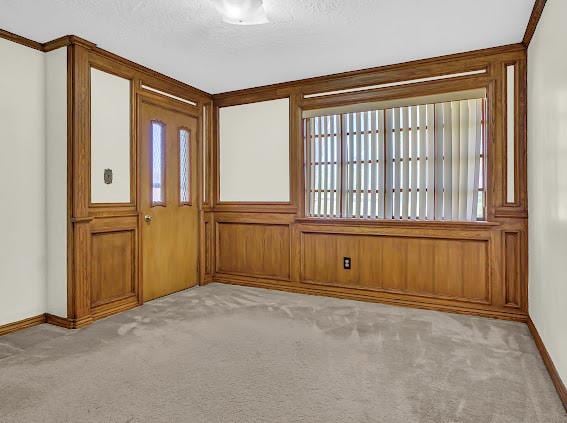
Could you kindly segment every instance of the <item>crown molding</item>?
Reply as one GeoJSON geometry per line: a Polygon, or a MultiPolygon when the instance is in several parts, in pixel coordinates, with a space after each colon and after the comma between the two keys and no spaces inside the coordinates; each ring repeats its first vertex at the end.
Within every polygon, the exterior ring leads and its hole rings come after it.
{"type": "Polygon", "coordinates": [[[536,0],[533,9],[523,38],[522,43],[527,49],[534,35],[546,4],[547,0],[536,0]]]}

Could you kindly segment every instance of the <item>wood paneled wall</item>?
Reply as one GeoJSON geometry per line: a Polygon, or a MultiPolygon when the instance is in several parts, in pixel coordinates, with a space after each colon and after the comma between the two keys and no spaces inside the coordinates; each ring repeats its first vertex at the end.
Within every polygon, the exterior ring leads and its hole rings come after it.
{"type": "MultiPolygon", "coordinates": [[[[68,177],[69,207],[68,262],[69,271],[68,284],[68,317],[64,319],[53,315],[51,322],[70,328],[83,326],[98,318],[139,305],[143,302],[140,274],[141,264],[140,234],[141,214],[139,200],[138,115],[139,103],[143,99],[157,103],[169,108],[192,108],[192,114],[198,117],[200,131],[204,105],[211,113],[211,98],[208,94],[98,48],[95,44],[72,36],[55,40],[53,46],[67,46],[69,54],[68,68],[69,78],[68,97],[69,123],[68,136],[69,162],[68,177]],[[131,80],[131,143],[130,147],[131,199],[130,203],[103,204],[91,202],[90,172],[90,72],[91,67],[131,80]],[[195,102],[195,107],[142,89],[143,84],[195,102]]],[[[201,212],[202,222],[201,245],[212,247],[212,238],[205,233],[210,232],[211,220],[202,208],[201,212]]],[[[201,280],[205,279],[207,263],[211,280],[212,263],[204,258],[200,261],[201,280]]],[[[211,180],[211,165],[205,165],[207,180],[211,180]]],[[[202,150],[197,155],[201,166],[202,150]]]]}
{"type": "Polygon", "coordinates": [[[81,327],[96,318],[142,303],[139,274],[140,223],[137,157],[137,101],[141,95],[175,108],[175,100],[165,100],[141,89],[143,83],[197,103],[194,113],[199,116],[200,130],[206,106],[207,156],[203,159],[206,199],[200,210],[200,276],[202,283],[218,281],[455,311],[522,320],[527,318],[527,195],[526,162],[526,55],[525,45],[519,44],[315,78],[220,94],[213,96],[98,48],[95,44],[74,36],[66,36],[44,44],[16,41],[44,51],[64,47],[68,48],[68,195],[68,319],[51,318],[67,327],[81,327]],[[488,128],[487,223],[417,222],[384,221],[370,222],[316,220],[304,217],[302,111],[332,106],[432,94],[483,87],[488,93],[489,124],[488,128]],[[219,202],[218,108],[286,97],[290,98],[290,201],[286,204],[219,202]],[[90,204],[90,71],[92,67],[132,80],[132,200],[130,204],[90,204]],[[506,65],[516,65],[515,194],[514,204],[506,202],[506,65]],[[470,71],[485,70],[483,74],[384,88],[375,88],[310,98],[305,95],[470,71]],[[344,256],[352,257],[352,270],[341,269],[344,256]],[[116,275],[109,284],[110,273],[116,275]]]}
{"type": "MultiPolygon", "coordinates": [[[[291,202],[287,204],[219,202],[219,173],[215,170],[213,201],[210,219],[214,234],[214,248],[207,248],[208,261],[214,262],[212,279],[216,281],[406,305],[525,321],[527,317],[527,241],[526,117],[526,51],[522,44],[508,46],[329,76],[214,95],[215,118],[220,107],[286,97],[290,97],[290,152],[291,202]],[[304,213],[302,111],[340,105],[441,93],[482,87],[487,91],[489,116],[487,156],[487,222],[445,222],[326,220],[306,218],[304,213]],[[515,201],[509,204],[506,199],[506,69],[508,65],[516,65],[515,180],[515,201]],[[469,71],[486,70],[480,74],[385,88],[373,88],[318,97],[305,97],[311,94],[469,71]],[[352,269],[343,269],[343,257],[351,257],[352,269]]],[[[215,122],[214,164],[218,170],[218,122],[215,122]]]]}

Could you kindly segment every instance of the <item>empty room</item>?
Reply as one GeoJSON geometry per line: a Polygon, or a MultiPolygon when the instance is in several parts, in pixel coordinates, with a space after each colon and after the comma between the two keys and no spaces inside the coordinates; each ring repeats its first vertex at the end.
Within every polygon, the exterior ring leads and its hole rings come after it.
{"type": "Polygon", "coordinates": [[[567,0],[0,0],[0,423],[567,423],[567,0]]]}

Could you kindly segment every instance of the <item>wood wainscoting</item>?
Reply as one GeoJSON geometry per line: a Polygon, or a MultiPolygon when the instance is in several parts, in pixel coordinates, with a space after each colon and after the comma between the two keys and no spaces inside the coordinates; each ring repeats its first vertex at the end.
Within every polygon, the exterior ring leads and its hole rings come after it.
{"type": "Polygon", "coordinates": [[[393,292],[486,304],[491,302],[492,273],[493,266],[489,266],[489,258],[495,256],[490,252],[494,247],[494,236],[491,232],[477,231],[461,231],[457,233],[445,230],[428,230],[377,228],[340,228],[332,230],[315,225],[298,225],[300,256],[300,281],[305,284],[328,285],[372,291],[393,292]],[[342,262],[346,256],[350,259],[351,269],[345,269],[342,262]]]}
{"type": "Polygon", "coordinates": [[[380,224],[305,222],[310,219],[296,219],[288,214],[238,213],[215,213],[214,222],[216,235],[215,268],[214,281],[379,302],[522,321],[527,321],[527,298],[519,254],[526,236],[525,230],[509,228],[507,223],[452,223],[428,225],[423,223],[405,224],[383,222],[380,224]],[[351,258],[351,269],[344,269],[342,260],[346,257],[351,258]]]}
{"type": "Polygon", "coordinates": [[[288,215],[278,216],[280,215],[270,216],[250,214],[235,216],[225,213],[218,213],[215,217],[215,230],[216,246],[215,259],[216,265],[215,274],[250,276],[279,280],[290,280],[290,264],[291,226],[292,218],[288,215]]]}
{"type": "Polygon", "coordinates": [[[103,218],[95,220],[91,226],[91,287],[90,292],[91,302],[90,307],[93,318],[100,318],[121,310],[129,308],[138,304],[139,287],[138,282],[138,227],[136,215],[127,217],[121,217],[103,218]]]}

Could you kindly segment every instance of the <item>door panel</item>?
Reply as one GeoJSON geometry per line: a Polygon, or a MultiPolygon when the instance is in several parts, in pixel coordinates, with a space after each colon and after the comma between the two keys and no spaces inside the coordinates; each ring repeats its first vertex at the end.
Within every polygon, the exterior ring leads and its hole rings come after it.
{"type": "Polygon", "coordinates": [[[144,302],[149,300],[191,287],[198,283],[198,259],[199,227],[198,223],[197,122],[196,118],[152,104],[141,103],[141,191],[142,231],[142,276],[144,302]]]}

